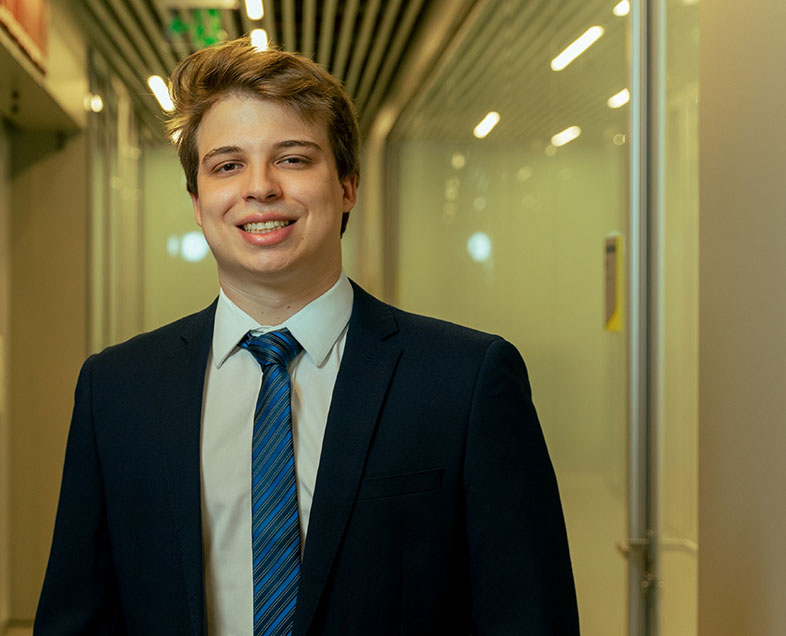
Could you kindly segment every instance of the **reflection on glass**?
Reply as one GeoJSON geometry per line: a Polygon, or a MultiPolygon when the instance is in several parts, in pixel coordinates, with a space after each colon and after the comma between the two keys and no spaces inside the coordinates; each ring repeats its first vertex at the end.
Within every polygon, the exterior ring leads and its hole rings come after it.
{"type": "Polygon", "coordinates": [[[630,4],[629,0],[622,0],[614,6],[613,10],[613,14],[616,16],[621,17],[629,15],[630,11],[630,4]]]}
{"type": "Polygon", "coordinates": [[[455,170],[459,170],[463,168],[466,164],[466,155],[459,152],[454,152],[451,158],[451,165],[455,170]]]}
{"type": "Polygon", "coordinates": [[[467,250],[473,260],[477,262],[482,262],[489,259],[492,250],[491,241],[487,234],[480,232],[476,232],[470,236],[467,242],[467,250]]]}
{"type": "Polygon", "coordinates": [[[627,334],[604,330],[604,237],[627,233],[628,155],[624,140],[628,130],[628,108],[608,108],[607,101],[629,83],[626,55],[627,20],[615,17],[607,0],[576,0],[571,3],[502,0],[488,4],[455,54],[396,131],[398,235],[396,276],[397,300],[404,307],[501,334],[519,347],[530,369],[534,395],[560,483],[574,562],[583,634],[587,636],[623,636],[626,632],[627,564],[615,545],[626,537],[626,440],[627,334]],[[550,62],[592,27],[603,27],[591,31],[595,42],[555,74],[550,62]],[[471,131],[492,107],[502,115],[492,133],[480,140],[471,131]]]}
{"type": "Polygon", "coordinates": [[[191,231],[182,236],[180,252],[183,259],[189,262],[198,262],[204,260],[209,252],[209,248],[201,231],[191,231]]]}
{"type": "Polygon", "coordinates": [[[581,127],[573,125],[551,137],[551,142],[554,147],[561,147],[579,137],[581,133],[581,127]]]}
{"type": "Polygon", "coordinates": [[[569,45],[565,50],[552,60],[551,67],[554,71],[560,71],[564,69],[583,53],[603,35],[604,31],[603,27],[595,25],[591,27],[586,31],[576,40],[569,45]]]}
{"type": "Polygon", "coordinates": [[[611,108],[618,108],[630,102],[630,91],[626,88],[611,96],[607,101],[607,105],[611,108]]]}
{"type": "Polygon", "coordinates": [[[473,130],[474,137],[481,139],[486,137],[497,124],[500,119],[500,114],[495,111],[491,111],[477,124],[473,130]]]}

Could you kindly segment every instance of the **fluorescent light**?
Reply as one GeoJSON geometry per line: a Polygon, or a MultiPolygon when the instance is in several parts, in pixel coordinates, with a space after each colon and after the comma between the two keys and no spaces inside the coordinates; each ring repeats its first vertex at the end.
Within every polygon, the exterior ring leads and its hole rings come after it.
{"type": "Polygon", "coordinates": [[[581,132],[580,127],[574,125],[552,136],[551,143],[554,147],[561,147],[580,136],[581,132]]]}
{"type": "Polygon", "coordinates": [[[610,97],[607,101],[607,105],[611,108],[615,109],[620,107],[626,104],[630,101],[630,94],[629,89],[625,88],[610,97]]]}
{"type": "Polygon", "coordinates": [[[613,11],[613,15],[620,17],[627,16],[630,12],[630,4],[629,0],[621,0],[618,4],[614,6],[613,11]]]}
{"type": "Polygon", "coordinates": [[[168,112],[174,111],[174,106],[172,101],[166,84],[162,77],[157,75],[152,75],[148,78],[147,82],[154,94],[162,109],[168,112]]]}
{"type": "Polygon", "coordinates": [[[264,13],[264,9],[262,0],[245,0],[245,6],[247,15],[250,20],[259,20],[263,17],[264,13]]]}
{"type": "Polygon", "coordinates": [[[268,47],[268,38],[267,34],[265,30],[260,28],[261,29],[255,29],[250,32],[250,36],[251,42],[254,48],[260,51],[265,51],[268,47]]]}
{"type": "Polygon", "coordinates": [[[90,111],[97,113],[102,111],[104,106],[103,101],[100,95],[91,93],[87,93],[83,99],[83,105],[85,110],[90,111]]]}
{"type": "Polygon", "coordinates": [[[555,71],[561,71],[588,48],[604,34],[604,29],[600,26],[592,26],[556,57],[551,61],[551,68],[555,71]]]}
{"type": "Polygon", "coordinates": [[[495,111],[490,111],[481,122],[477,124],[473,131],[474,137],[481,139],[486,137],[497,124],[500,119],[499,113],[495,111]]]}

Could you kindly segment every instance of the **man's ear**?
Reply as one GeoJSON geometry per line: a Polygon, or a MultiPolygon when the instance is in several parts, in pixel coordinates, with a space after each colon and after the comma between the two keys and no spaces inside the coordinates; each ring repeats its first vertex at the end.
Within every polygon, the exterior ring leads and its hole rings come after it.
{"type": "Polygon", "coordinates": [[[349,212],[355,205],[357,197],[357,181],[358,183],[357,175],[351,175],[344,178],[341,182],[343,193],[343,212],[349,212]]]}
{"type": "Polygon", "coordinates": [[[194,211],[194,214],[196,222],[199,227],[202,227],[201,216],[198,195],[193,193],[189,193],[191,198],[194,211]]]}

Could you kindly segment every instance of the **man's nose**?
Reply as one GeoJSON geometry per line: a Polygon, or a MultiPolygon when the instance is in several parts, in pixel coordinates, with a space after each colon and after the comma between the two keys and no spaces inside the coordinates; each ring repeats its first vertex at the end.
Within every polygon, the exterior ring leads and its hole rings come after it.
{"type": "Polygon", "coordinates": [[[245,196],[246,200],[269,201],[280,198],[282,192],[280,182],[274,168],[268,165],[256,166],[251,165],[246,172],[245,196]]]}

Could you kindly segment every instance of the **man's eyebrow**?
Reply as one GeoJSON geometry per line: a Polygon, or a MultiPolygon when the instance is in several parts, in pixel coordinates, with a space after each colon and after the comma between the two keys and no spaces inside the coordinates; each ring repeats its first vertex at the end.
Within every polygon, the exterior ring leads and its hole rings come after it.
{"type": "Polygon", "coordinates": [[[316,150],[320,152],[324,152],[320,145],[313,141],[309,140],[300,140],[295,139],[291,140],[287,140],[276,143],[275,146],[282,149],[287,148],[294,148],[299,147],[310,148],[316,150]]]}
{"type": "Polygon", "coordinates": [[[201,163],[204,164],[208,162],[212,158],[218,155],[233,153],[236,153],[241,151],[240,147],[236,146],[222,146],[213,149],[207,152],[202,159],[201,163]]]}

